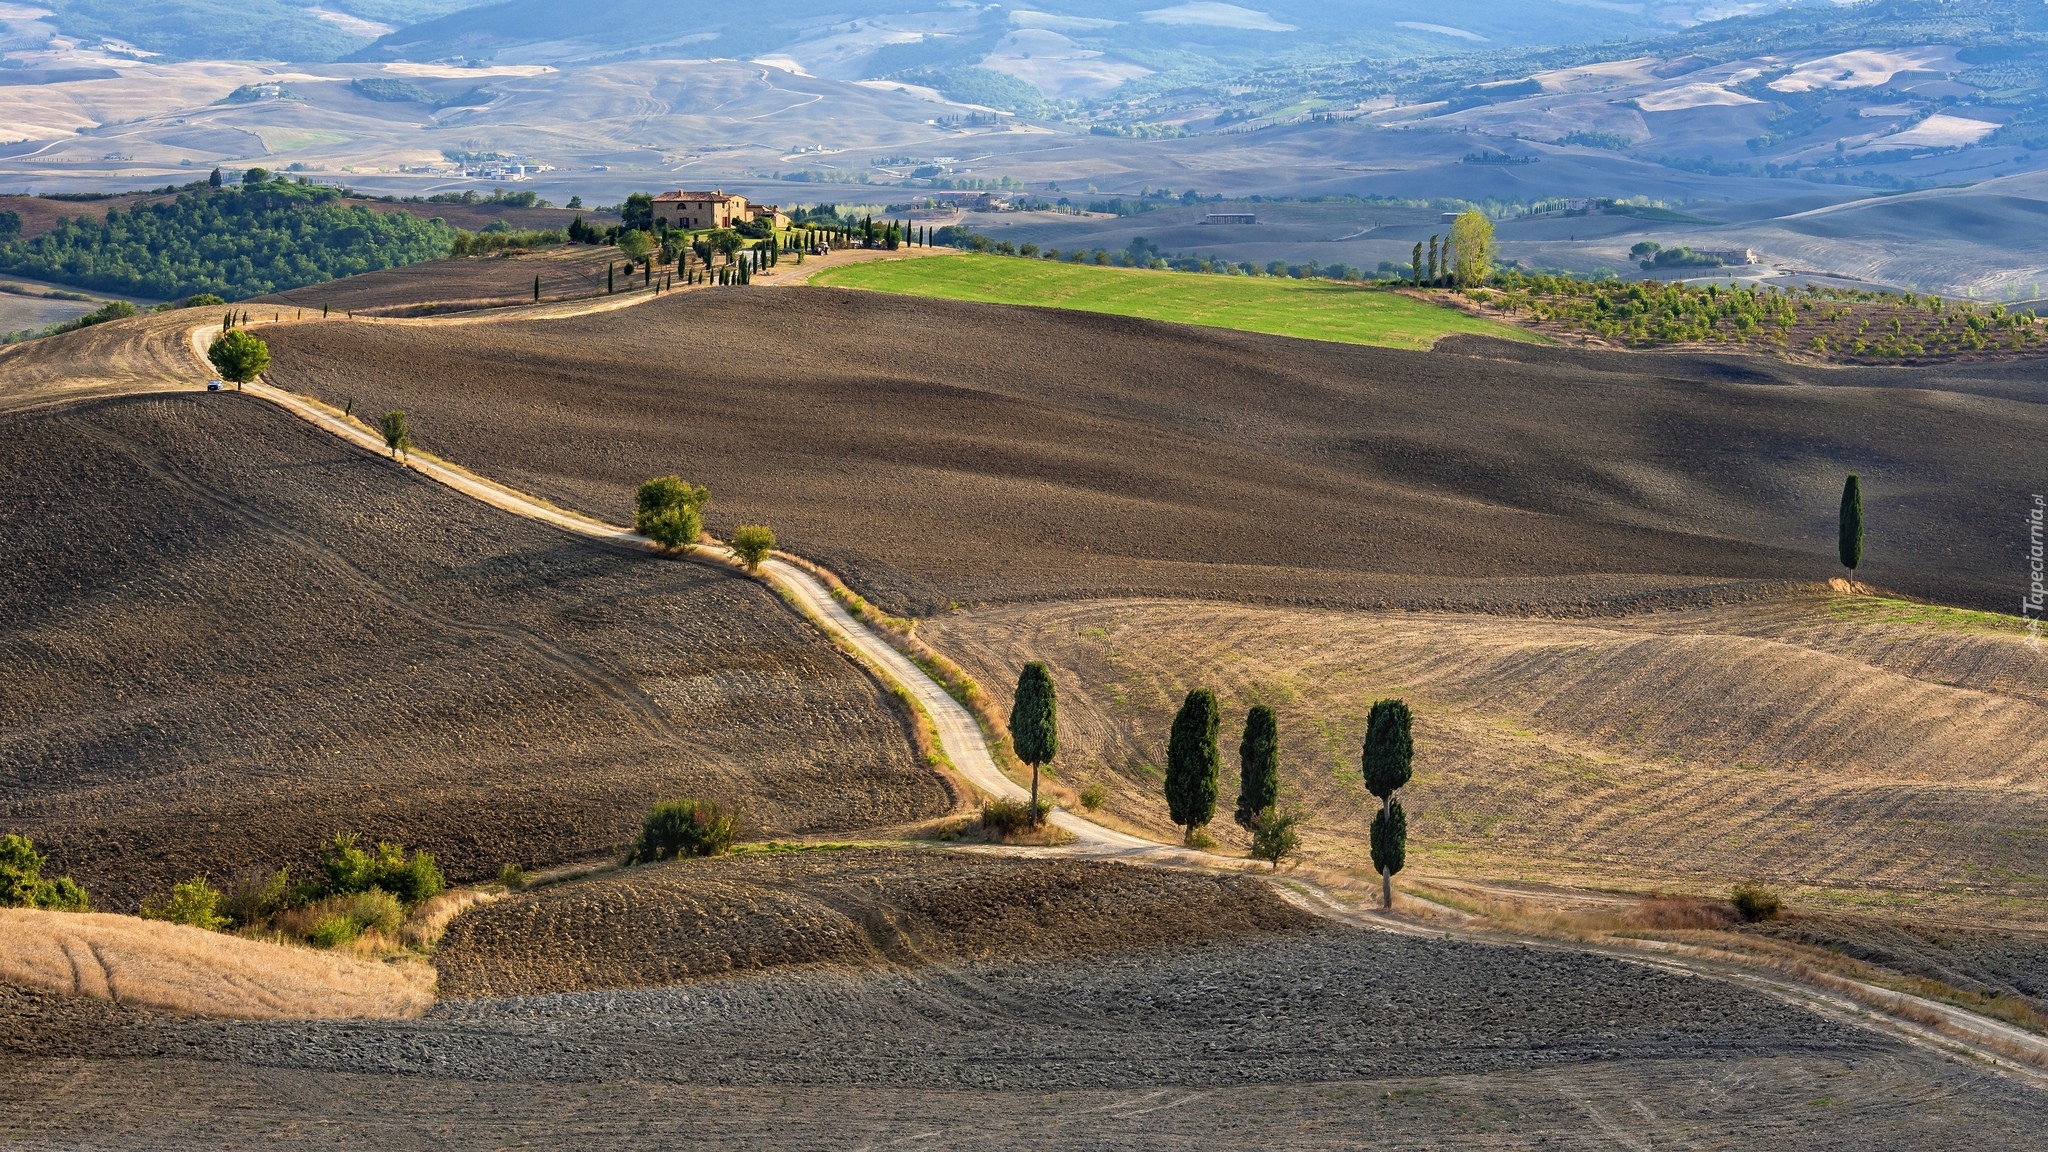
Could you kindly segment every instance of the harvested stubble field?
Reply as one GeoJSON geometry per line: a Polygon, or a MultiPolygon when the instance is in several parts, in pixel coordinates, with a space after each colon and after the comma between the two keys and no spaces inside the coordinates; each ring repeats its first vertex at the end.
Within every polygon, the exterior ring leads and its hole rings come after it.
{"type": "Polygon", "coordinates": [[[501,479],[584,511],[622,519],[641,479],[679,470],[718,493],[709,527],[768,522],[786,546],[826,563],[890,610],[924,615],[960,603],[1135,595],[1579,613],[1744,594],[1736,585],[1831,575],[1841,475],[1862,472],[1872,524],[1864,579],[1947,602],[2010,608],[2032,461],[2048,424],[2034,365],[1975,369],[1977,377],[1894,370],[1823,371],[1754,360],[1592,354],[1477,340],[1418,354],[1093,315],[809,288],[696,292],[576,320],[473,325],[303,325],[271,331],[276,383],[328,399],[411,411],[422,445],[501,479]]]}
{"type": "Polygon", "coordinates": [[[1109,601],[964,610],[929,621],[920,634],[991,687],[1004,709],[1017,666],[1034,658],[1049,661],[1061,694],[1061,784],[1104,784],[1113,813],[1170,837],[1160,780],[1170,722],[1188,688],[1211,686],[1226,705],[1218,838],[1241,850],[1244,837],[1228,822],[1237,787],[1235,744],[1249,705],[1266,702],[1279,712],[1284,791],[1309,812],[1309,853],[1337,866],[1358,866],[1373,805],[1359,778],[1359,749],[1371,701],[1395,694],[1416,707],[1416,778],[1404,794],[1411,832],[1410,866],[1419,872],[1723,893],[1736,880],[1766,880],[1811,905],[2022,924],[2036,922],[2048,875],[2048,654],[2030,645],[2017,619],[1817,590],[1744,605],[1584,621],[1448,614],[1322,611],[1163,601],[1109,601]]]}
{"type": "MultiPolygon", "coordinates": [[[[296,311],[329,308],[334,312],[373,316],[427,316],[533,303],[533,280],[539,276],[543,302],[598,296],[606,291],[607,265],[620,263],[615,249],[582,245],[561,245],[533,251],[438,260],[329,281],[253,299],[247,303],[258,317],[268,316],[265,305],[284,306],[287,319],[296,311]]],[[[630,286],[622,276],[620,287],[630,286]]]]}
{"type": "Polygon", "coordinates": [[[644,867],[495,902],[459,917],[434,956],[443,997],[517,996],[611,988],[659,987],[754,970],[810,965],[863,968],[892,964],[916,967],[948,961],[1061,957],[1167,944],[1194,944],[1311,926],[1314,918],[1274,899],[1263,881],[1113,864],[877,848],[755,854],[644,867]]]}
{"type": "Polygon", "coordinates": [[[903,723],[877,684],[759,584],[719,568],[586,541],[494,510],[336,440],[260,401],[229,392],[102,400],[9,413],[0,440],[0,503],[9,509],[0,562],[0,827],[29,835],[110,910],[199,871],[221,881],[242,868],[311,863],[312,849],[340,829],[432,850],[456,880],[607,852],[631,839],[651,802],[686,794],[742,805],[749,828],[772,833],[854,830],[930,818],[951,806],[944,784],[916,759],[903,723]]]}

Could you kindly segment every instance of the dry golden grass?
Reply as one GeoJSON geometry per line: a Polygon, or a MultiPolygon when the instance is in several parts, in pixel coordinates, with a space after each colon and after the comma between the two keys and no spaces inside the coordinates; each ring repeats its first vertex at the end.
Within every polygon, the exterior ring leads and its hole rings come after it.
{"type": "Polygon", "coordinates": [[[1336,869],[1360,865],[1370,804],[1358,778],[1358,749],[1371,701],[1401,695],[1416,708],[1417,777],[1403,797],[1411,817],[1410,868],[1420,874],[1550,880],[1584,886],[1724,895],[1732,882],[1756,878],[1799,904],[1879,911],[1902,908],[2000,923],[2035,919],[2048,879],[2048,660],[2007,618],[1818,590],[1756,605],[1602,620],[1296,610],[1128,600],[963,610],[925,623],[919,633],[987,685],[1003,685],[1030,658],[1051,663],[1062,701],[1061,781],[1104,784],[1111,812],[1168,837],[1161,785],[1167,729],[1185,691],[1200,684],[1217,690],[1226,707],[1217,837],[1228,849],[1245,847],[1228,818],[1234,800],[1237,729],[1249,704],[1270,703],[1281,715],[1283,787],[1312,814],[1303,839],[1311,862],[1336,869]]]}
{"type": "Polygon", "coordinates": [[[121,915],[60,913],[25,909],[0,909],[0,981],[64,994],[93,996],[122,1004],[190,1015],[251,1019],[402,1018],[417,1016],[434,1002],[433,968],[420,962],[380,963],[342,954],[298,948],[121,915]]]}

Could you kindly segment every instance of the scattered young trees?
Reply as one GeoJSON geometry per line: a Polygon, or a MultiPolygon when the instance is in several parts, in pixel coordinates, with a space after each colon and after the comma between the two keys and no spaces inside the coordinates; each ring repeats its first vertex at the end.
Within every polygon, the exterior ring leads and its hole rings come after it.
{"type": "Polygon", "coordinates": [[[409,452],[412,445],[407,415],[403,410],[391,410],[384,413],[380,420],[380,430],[391,456],[395,458],[403,452],[409,461],[409,452]]]}
{"type": "Polygon", "coordinates": [[[1240,747],[1241,768],[1239,793],[1234,818],[1235,822],[1249,831],[1255,830],[1260,815],[1276,803],[1278,791],[1278,775],[1277,717],[1269,706],[1253,706],[1248,715],[1240,747]]]}
{"type": "Polygon", "coordinates": [[[774,533],[765,525],[740,525],[734,531],[731,543],[731,551],[749,571],[757,571],[775,547],[774,533]]]}
{"type": "Polygon", "coordinates": [[[1217,786],[1218,757],[1217,742],[1220,714],[1214,692],[1204,688],[1189,692],[1171,727],[1165,787],[1171,820],[1185,829],[1184,841],[1195,846],[1199,830],[1213,819],[1217,786]]]}
{"type": "Polygon", "coordinates": [[[1849,570],[1851,581],[1862,560],[1865,534],[1863,508],[1859,474],[1847,475],[1841,498],[1838,522],[1838,550],[1840,562],[1849,570]]]}
{"type": "Polygon", "coordinates": [[[1391,908],[1391,877],[1405,865],[1406,816],[1393,794],[1410,780],[1412,773],[1412,712],[1402,700],[1382,698],[1372,705],[1362,752],[1362,773],[1367,790],[1382,801],[1382,808],[1372,824],[1370,836],[1372,864],[1383,878],[1383,905],[1391,908]]]}
{"type": "Polygon", "coordinates": [[[269,367],[269,355],[266,342],[243,330],[229,329],[214,340],[208,348],[208,359],[224,380],[236,384],[238,391],[246,383],[257,379],[269,367]]]}
{"type": "Polygon", "coordinates": [[[669,551],[689,551],[702,534],[702,511],[711,496],[707,488],[690,484],[677,476],[672,475],[645,481],[636,492],[635,530],[669,551]]]}
{"type": "Polygon", "coordinates": [[[1032,826],[1039,823],[1039,778],[1041,766],[1051,762],[1057,754],[1057,730],[1056,697],[1053,681],[1046,663],[1034,661],[1026,665],[1020,674],[1009,722],[1013,747],[1018,758],[1032,767],[1032,779],[1030,807],[1032,826]]]}

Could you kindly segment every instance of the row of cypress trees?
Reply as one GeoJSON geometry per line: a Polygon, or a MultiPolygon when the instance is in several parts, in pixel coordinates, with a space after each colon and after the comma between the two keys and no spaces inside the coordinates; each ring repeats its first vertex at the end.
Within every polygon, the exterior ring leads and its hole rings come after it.
{"type": "MultiPolygon", "coordinates": [[[[1367,790],[1381,802],[1370,832],[1372,864],[1383,880],[1383,902],[1391,907],[1391,877],[1404,868],[1407,831],[1405,812],[1394,794],[1412,779],[1412,710],[1400,699],[1381,699],[1372,704],[1361,754],[1361,775],[1367,790]]],[[[1183,828],[1185,843],[1201,844],[1200,830],[1214,819],[1218,788],[1220,707],[1213,690],[1198,688],[1190,691],[1174,719],[1169,736],[1165,790],[1171,820],[1183,828]]],[[[1291,839],[1288,829],[1298,816],[1277,811],[1279,795],[1277,714],[1264,704],[1249,710],[1240,743],[1240,785],[1233,819],[1259,839],[1262,830],[1291,839]]],[[[1034,661],[1021,672],[1010,718],[1012,744],[1018,758],[1032,767],[1031,812],[1034,825],[1039,818],[1039,776],[1041,767],[1054,759],[1058,751],[1056,694],[1048,666],[1034,661]]],[[[1274,863],[1284,850],[1275,848],[1274,863]]]]}

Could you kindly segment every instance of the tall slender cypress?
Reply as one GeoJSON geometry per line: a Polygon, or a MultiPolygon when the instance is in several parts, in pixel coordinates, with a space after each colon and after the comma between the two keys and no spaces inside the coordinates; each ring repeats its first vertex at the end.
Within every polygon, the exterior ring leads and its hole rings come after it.
{"type": "Polygon", "coordinates": [[[1412,713],[1402,700],[1384,698],[1372,704],[1362,754],[1362,774],[1367,790],[1382,800],[1382,809],[1372,825],[1371,844],[1373,865],[1383,878],[1383,904],[1391,908],[1391,876],[1405,865],[1406,818],[1393,795],[1412,777],[1412,713]]]}
{"type": "Polygon", "coordinates": [[[1864,516],[1859,474],[1848,474],[1841,498],[1838,525],[1838,551],[1841,562],[1850,572],[1852,579],[1862,560],[1865,536],[1864,516]]]}
{"type": "Polygon", "coordinates": [[[541,281],[540,276],[536,274],[533,285],[533,298],[535,303],[540,302],[541,294],[541,281]]]}
{"type": "Polygon", "coordinates": [[[1039,777],[1041,765],[1052,762],[1057,753],[1057,722],[1055,689],[1047,665],[1042,662],[1028,663],[1020,675],[1009,723],[1013,747],[1019,759],[1032,766],[1032,778],[1030,820],[1035,827],[1039,822],[1039,777]]]}
{"type": "Polygon", "coordinates": [[[1185,829],[1184,839],[1192,844],[1197,830],[1213,820],[1218,766],[1217,739],[1220,716],[1215,694],[1206,688],[1190,691],[1171,728],[1165,786],[1171,819],[1185,829]]]}
{"type": "Polygon", "coordinates": [[[1248,715],[1240,748],[1241,767],[1240,788],[1234,819],[1242,827],[1251,830],[1259,814],[1276,802],[1278,789],[1277,770],[1277,719],[1271,707],[1260,705],[1252,708],[1248,715]]]}

